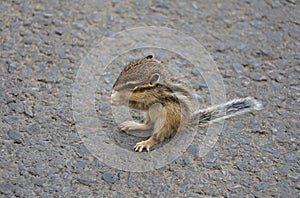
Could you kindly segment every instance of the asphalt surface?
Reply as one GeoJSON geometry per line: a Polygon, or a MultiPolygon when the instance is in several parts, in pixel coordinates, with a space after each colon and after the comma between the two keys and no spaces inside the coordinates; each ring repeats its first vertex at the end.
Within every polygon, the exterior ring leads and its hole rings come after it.
{"type": "MultiPolygon", "coordinates": [[[[0,1],[0,33],[1,37],[0,50],[0,93],[1,169],[0,192],[2,197],[174,197],[300,197],[300,159],[299,145],[300,135],[300,2],[296,0],[259,0],[190,2],[160,1],[147,1],[131,2],[115,0],[109,1],[18,1],[0,1]],[[222,133],[211,151],[203,158],[198,156],[199,147],[197,140],[193,141],[185,153],[173,162],[159,169],[142,173],[129,172],[115,169],[102,163],[88,150],[78,134],[73,116],[72,103],[72,91],[78,69],[82,60],[90,49],[103,39],[122,30],[142,26],[164,26],[182,31],[200,41],[213,57],[222,75],[226,90],[227,99],[251,96],[263,102],[264,110],[226,120],[222,133]]],[[[107,78],[104,86],[109,90],[113,82],[113,78],[107,78]]],[[[203,98],[209,98],[205,85],[201,85],[203,98]]],[[[110,111],[109,107],[98,105],[99,111],[110,111]]],[[[113,126],[114,122],[107,119],[107,125],[113,126]]],[[[191,75],[197,75],[197,71],[192,71],[191,75]]]]}

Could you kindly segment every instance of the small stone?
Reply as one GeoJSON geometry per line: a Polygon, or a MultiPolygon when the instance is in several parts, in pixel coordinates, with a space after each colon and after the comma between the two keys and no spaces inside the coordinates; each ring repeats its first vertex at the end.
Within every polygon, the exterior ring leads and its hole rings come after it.
{"type": "Polygon", "coordinates": [[[97,184],[98,182],[96,180],[92,179],[82,178],[78,178],[77,181],[82,184],[84,185],[91,186],[93,184],[97,184]]]}
{"type": "Polygon", "coordinates": [[[69,191],[69,187],[63,187],[62,190],[63,193],[65,193],[69,191]]]}
{"type": "Polygon", "coordinates": [[[255,184],[255,189],[258,191],[260,191],[264,189],[265,188],[265,184],[264,183],[260,183],[256,185],[255,184]]]}
{"type": "Polygon", "coordinates": [[[9,65],[8,68],[8,72],[11,73],[15,72],[19,64],[19,63],[13,61],[9,61],[8,64],[9,65]]]}
{"type": "Polygon", "coordinates": [[[8,51],[13,49],[13,44],[11,43],[4,43],[3,46],[3,50],[8,51]]]}
{"type": "Polygon", "coordinates": [[[151,194],[152,196],[157,197],[158,195],[159,190],[157,189],[159,188],[155,187],[151,189],[151,194]]]}
{"type": "Polygon", "coordinates": [[[68,56],[65,52],[61,52],[59,55],[60,58],[63,59],[68,59],[68,56]]]}
{"type": "Polygon", "coordinates": [[[4,93],[4,97],[2,98],[4,101],[1,102],[4,102],[5,101],[6,104],[7,102],[7,104],[15,101],[11,95],[7,93],[4,93]]]}
{"type": "Polygon", "coordinates": [[[203,98],[200,94],[196,92],[194,95],[196,97],[194,98],[198,100],[196,101],[202,101],[203,103],[203,98]]]}
{"type": "Polygon", "coordinates": [[[63,30],[61,29],[57,29],[56,31],[55,29],[55,34],[59,35],[60,37],[63,33],[63,30]]]}
{"type": "Polygon", "coordinates": [[[267,81],[267,77],[264,75],[254,74],[254,73],[250,75],[251,79],[258,81],[267,81]]]}
{"type": "Polygon", "coordinates": [[[152,188],[149,186],[144,186],[143,189],[143,193],[146,194],[150,194],[152,188]]]}
{"type": "Polygon", "coordinates": [[[229,49],[229,47],[225,45],[221,46],[219,46],[216,48],[216,52],[222,53],[223,52],[229,49]]]}
{"type": "Polygon", "coordinates": [[[264,25],[261,21],[254,21],[251,23],[255,28],[260,29],[261,29],[265,26],[264,25]]]}
{"type": "Polygon", "coordinates": [[[8,195],[12,192],[14,191],[13,185],[12,185],[8,183],[1,182],[0,186],[0,190],[1,194],[8,195]]]}
{"type": "MultiPolygon", "coordinates": [[[[147,1],[136,1],[136,9],[144,9],[150,6],[149,2],[147,1]]],[[[140,16],[143,18],[144,18],[144,15],[140,16]]]]}
{"type": "Polygon", "coordinates": [[[197,4],[195,3],[197,2],[193,2],[192,4],[193,8],[197,10],[198,8],[197,4]]]}
{"type": "MultiPolygon", "coordinates": [[[[260,71],[262,63],[263,62],[254,62],[252,65],[252,66],[256,71],[260,71]]],[[[256,53],[260,54],[263,52],[260,50],[256,53]]]]}
{"type": "Polygon", "coordinates": [[[250,159],[249,164],[254,167],[256,163],[255,160],[251,160],[250,159]]]}
{"type": "Polygon", "coordinates": [[[30,168],[28,169],[28,173],[29,173],[34,176],[39,176],[40,174],[39,170],[36,168],[30,168]]]}
{"type": "Polygon", "coordinates": [[[7,134],[9,137],[10,138],[15,141],[13,142],[19,144],[22,143],[23,139],[22,141],[22,135],[18,132],[13,130],[9,130],[7,133],[7,134]]]}
{"type": "Polygon", "coordinates": [[[199,88],[207,88],[208,86],[205,82],[201,82],[200,84],[199,82],[199,88]]]}
{"type": "Polygon", "coordinates": [[[253,118],[252,123],[252,127],[253,129],[251,130],[256,131],[260,131],[259,124],[259,120],[257,118],[253,118]]]}
{"type": "Polygon", "coordinates": [[[291,154],[286,154],[285,156],[285,160],[288,162],[293,162],[295,159],[293,155],[291,154]]]}
{"type": "Polygon", "coordinates": [[[99,167],[100,166],[99,161],[95,156],[93,159],[93,163],[95,167],[99,167]]]}
{"type": "Polygon", "coordinates": [[[102,178],[105,182],[110,183],[115,183],[116,181],[116,180],[113,176],[112,174],[108,173],[104,173],[102,176],[102,178]]]}
{"type": "Polygon", "coordinates": [[[84,144],[81,144],[80,147],[80,153],[85,154],[89,154],[90,152],[89,151],[84,144]]]}
{"type": "Polygon", "coordinates": [[[296,4],[296,0],[285,0],[288,2],[294,4],[296,4]]]}
{"type": "Polygon", "coordinates": [[[24,108],[25,114],[31,117],[35,117],[34,116],[33,110],[32,103],[28,101],[25,101],[24,104],[24,108]]]}
{"type": "Polygon", "coordinates": [[[44,183],[45,182],[41,179],[36,179],[34,182],[35,185],[42,187],[44,183]]]}
{"type": "Polygon", "coordinates": [[[240,161],[236,163],[237,168],[241,171],[245,170],[244,169],[244,165],[243,162],[240,161]]]}
{"type": "Polygon", "coordinates": [[[273,155],[275,159],[279,159],[280,158],[280,154],[279,153],[275,151],[273,154],[273,155]]]}
{"type": "Polygon", "coordinates": [[[24,38],[23,42],[25,43],[23,44],[30,45],[33,43],[33,39],[31,38],[24,38]]]}
{"type": "Polygon", "coordinates": [[[244,44],[242,44],[238,46],[237,49],[239,49],[240,51],[244,51],[242,50],[246,49],[247,46],[244,44]]]}
{"type": "Polygon", "coordinates": [[[24,113],[24,107],[22,103],[9,103],[8,105],[10,108],[11,109],[16,112],[20,113],[24,113]]]}
{"type": "Polygon", "coordinates": [[[30,125],[28,128],[27,132],[30,134],[39,134],[41,130],[40,131],[40,126],[38,124],[34,123],[35,124],[30,125]]]}
{"type": "Polygon", "coordinates": [[[162,179],[159,177],[153,177],[152,179],[153,183],[157,183],[161,182],[162,179]]]}
{"type": "Polygon", "coordinates": [[[233,159],[237,157],[239,155],[238,151],[234,151],[232,155],[232,157],[233,159]]]}
{"type": "Polygon", "coordinates": [[[244,68],[241,64],[237,63],[233,63],[232,66],[236,73],[240,74],[244,74],[245,72],[244,68]]]}
{"type": "Polygon", "coordinates": [[[200,73],[198,69],[194,68],[193,68],[191,72],[193,75],[198,76],[200,73]]]}
{"type": "Polygon", "coordinates": [[[278,129],[276,128],[271,128],[271,132],[274,134],[277,134],[278,133],[278,129]]]}
{"type": "Polygon", "coordinates": [[[272,54],[272,49],[270,47],[264,46],[266,47],[262,48],[262,52],[264,55],[265,56],[271,56],[272,54]]]}
{"type": "Polygon", "coordinates": [[[230,191],[236,191],[234,190],[239,189],[243,188],[243,186],[238,184],[237,185],[231,186],[228,188],[230,191]]]}
{"type": "Polygon", "coordinates": [[[277,8],[281,6],[281,4],[279,0],[275,0],[271,1],[272,3],[271,4],[272,8],[277,8]]]}
{"type": "Polygon", "coordinates": [[[190,152],[193,156],[194,158],[198,158],[199,156],[199,146],[197,145],[192,145],[188,147],[188,152],[190,152]]]}
{"type": "Polygon", "coordinates": [[[53,176],[51,176],[49,180],[49,183],[54,184],[55,184],[56,181],[57,183],[57,177],[53,176]]]}
{"type": "Polygon", "coordinates": [[[291,144],[289,149],[293,151],[296,151],[297,149],[297,145],[294,143],[291,144]]]}
{"type": "Polygon", "coordinates": [[[162,2],[161,5],[161,7],[166,8],[168,8],[168,3],[166,2],[162,2]]]}
{"type": "Polygon", "coordinates": [[[120,0],[112,0],[112,2],[111,0],[112,4],[116,4],[120,2],[120,0]]]}
{"type": "Polygon", "coordinates": [[[32,22],[31,21],[27,21],[22,24],[24,25],[22,26],[27,27],[31,26],[32,22]]]}
{"type": "Polygon", "coordinates": [[[14,29],[20,26],[20,22],[15,22],[10,25],[10,29],[14,29]]]}
{"type": "Polygon", "coordinates": [[[186,156],[183,160],[183,164],[186,165],[190,164],[190,159],[187,157],[186,156]]]}
{"type": "Polygon", "coordinates": [[[300,175],[300,174],[297,174],[293,175],[289,174],[287,175],[290,180],[291,178],[291,180],[296,182],[299,181],[300,175]]]}
{"type": "Polygon", "coordinates": [[[292,86],[289,88],[296,90],[296,91],[300,91],[300,87],[298,86],[292,86]]]}
{"type": "Polygon", "coordinates": [[[203,160],[204,162],[209,163],[214,163],[217,159],[217,155],[214,153],[210,153],[204,157],[203,160]]]}
{"type": "Polygon", "coordinates": [[[254,14],[254,17],[257,19],[261,19],[262,18],[262,14],[257,12],[254,14]]]}

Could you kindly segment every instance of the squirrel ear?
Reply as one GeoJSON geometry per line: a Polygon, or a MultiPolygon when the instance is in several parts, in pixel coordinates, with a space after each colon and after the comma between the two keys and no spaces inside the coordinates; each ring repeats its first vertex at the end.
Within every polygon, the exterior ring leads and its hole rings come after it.
{"type": "Polygon", "coordinates": [[[160,75],[157,73],[156,73],[152,75],[150,81],[149,85],[150,83],[150,85],[154,85],[158,83],[160,79],[160,75]]]}
{"type": "Polygon", "coordinates": [[[153,55],[149,55],[144,58],[146,59],[153,59],[154,56],[153,55]]]}

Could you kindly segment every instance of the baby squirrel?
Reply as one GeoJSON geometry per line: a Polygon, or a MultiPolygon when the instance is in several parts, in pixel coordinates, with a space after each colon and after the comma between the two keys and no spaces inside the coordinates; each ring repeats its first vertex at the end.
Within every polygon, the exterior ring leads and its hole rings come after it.
{"type": "Polygon", "coordinates": [[[120,124],[119,128],[124,131],[137,130],[154,130],[152,135],[149,139],[137,143],[133,148],[135,152],[140,152],[145,148],[148,152],[151,146],[158,143],[171,136],[174,132],[183,130],[188,128],[189,124],[193,123],[193,120],[197,120],[197,124],[202,126],[210,122],[230,117],[253,110],[260,110],[262,107],[261,103],[250,97],[232,100],[224,104],[210,107],[206,109],[194,111],[195,103],[191,89],[183,82],[168,76],[166,71],[164,65],[157,60],[153,58],[153,54],[148,56],[125,67],[117,79],[113,87],[114,92],[111,96],[111,104],[117,106],[125,105],[130,108],[146,112],[146,118],[144,123],[138,123],[131,121],[126,121],[120,124]]]}

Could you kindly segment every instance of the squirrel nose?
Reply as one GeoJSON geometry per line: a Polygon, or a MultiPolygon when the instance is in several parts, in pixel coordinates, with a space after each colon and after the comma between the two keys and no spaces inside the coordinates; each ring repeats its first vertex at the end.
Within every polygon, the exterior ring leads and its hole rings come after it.
{"type": "Polygon", "coordinates": [[[111,105],[119,105],[121,101],[121,96],[119,92],[117,91],[113,91],[111,95],[111,97],[110,101],[111,105]]]}

